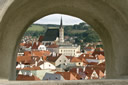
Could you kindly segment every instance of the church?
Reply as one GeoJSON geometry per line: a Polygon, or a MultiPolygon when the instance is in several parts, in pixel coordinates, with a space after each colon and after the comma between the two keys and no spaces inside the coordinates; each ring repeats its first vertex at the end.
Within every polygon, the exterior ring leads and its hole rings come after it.
{"type": "Polygon", "coordinates": [[[69,42],[70,41],[65,41],[64,38],[64,31],[62,17],[61,19],[59,29],[55,28],[51,28],[47,29],[46,33],[45,34],[44,38],[42,42],[47,48],[47,50],[48,50],[54,53],[58,54],[62,54],[68,56],[73,56],[77,57],[81,54],[80,49],[80,45],[75,44],[75,45],[69,42]]]}
{"type": "Polygon", "coordinates": [[[57,28],[48,28],[45,34],[44,38],[42,42],[44,45],[48,44],[49,45],[55,43],[64,43],[64,30],[62,22],[63,24],[62,19],[61,17],[60,25],[59,29],[57,28]]]}

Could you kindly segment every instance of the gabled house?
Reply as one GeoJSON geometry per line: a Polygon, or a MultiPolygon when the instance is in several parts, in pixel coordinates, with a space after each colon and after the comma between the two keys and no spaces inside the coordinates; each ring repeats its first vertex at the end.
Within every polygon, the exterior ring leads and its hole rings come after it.
{"type": "Polygon", "coordinates": [[[56,57],[51,56],[47,57],[47,61],[55,65],[56,66],[60,65],[61,64],[66,65],[71,62],[70,61],[65,55],[60,55],[56,57]]]}
{"type": "Polygon", "coordinates": [[[71,63],[76,64],[76,66],[84,66],[88,63],[87,62],[84,58],[77,57],[74,57],[71,59],[71,63]]]}
{"type": "Polygon", "coordinates": [[[44,69],[47,70],[45,69],[52,70],[56,69],[56,67],[52,64],[49,62],[45,61],[41,61],[39,62],[38,62],[37,66],[39,66],[43,71],[44,69]]]}

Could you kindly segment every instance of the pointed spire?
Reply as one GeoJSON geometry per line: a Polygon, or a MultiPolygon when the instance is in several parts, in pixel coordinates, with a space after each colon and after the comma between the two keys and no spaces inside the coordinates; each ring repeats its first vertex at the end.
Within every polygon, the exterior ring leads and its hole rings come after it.
{"type": "Polygon", "coordinates": [[[61,15],[60,27],[61,29],[63,25],[62,19],[62,16],[61,15]]]}

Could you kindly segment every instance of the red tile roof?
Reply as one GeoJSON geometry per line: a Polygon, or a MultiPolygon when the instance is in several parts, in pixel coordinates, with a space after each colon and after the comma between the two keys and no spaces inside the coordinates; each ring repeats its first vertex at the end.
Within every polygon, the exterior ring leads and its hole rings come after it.
{"type": "Polygon", "coordinates": [[[33,45],[32,44],[30,41],[29,43],[25,43],[24,45],[27,49],[28,48],[33,45]]]}
{"type": "Polygon", "coordinates": [[[97,74],[100,78],[104,77],[104,73],[99,69],[97,69],[95,70],[97,74]]]}
{"type": "Polygon", "coordinates": [[[93,72],[94,71],[92,67],[87,67],[86,66],[85,73],[88,78],[89,79],[90,79],[93,72]]]}
{"type": "Polygon", "coordinates": [[[65,56],[69,59],[72,59],[74,57],[72,56],[65,56]]]}
{"type": "Polygon", "coordinates": [[[41,43],[39,42],[34,42],[33,47],[32,45],[32,49],[38,49],[39,45],[41,45],[41,43]]]}
{"type": "Polygon", "coordinates": [[[41,42],[43,41],[44,36],[40,36],[38,41],[41,42]]]}
{"type": "Polygon", "coordinates": [[[22,69],[21,68],[17,68],[17,70],[41,70],[41,68],[36,66],[32,67],[33,68],[29,67],[26,67],[22,69]]]}
{"type": "Polygon", "coordinates": [[[71,68],[69,71],[73,73],[77,73],[77,69],[79,69],[79,73],[82,72],[84,72],[83,68],[71,68]]]}
{"type": "Polygon", "coordinates": [[[58,48],[59,46],[55,44],[51,44],[53,45],[50,45],[46,48],[58,48]]]}
{"type": "Polygon", "coordinates": [[[38,62],[37,66],[39,66],[45,63],[43,62],[45,61],[41,61],[39,62],[38,62]]]}
{"type": "Polygon", "coordinates": [[[52,56],[48,56],[47,59],[47,61],[51,62],[55,62],[59,57],[59,56],[54,57],[52,56]]]}
{"type": "Polygon", "coordinates": [[[36,56],[40,57],[44,56],[48,56],[52,53],[49,51],[25,51],[24,54],[26,56],[36,56]]]}
{"type": "Polygon", "coordinates": [[[71,62],[82,62],[82,60],[77,57],[73,57],[71,60],[71,62]]]}
{"type": "Polygon", "coordinates": [[[97,59],[100,60],[101,60],[105,59],[105,55],[104,57],[101,53],[100,55],[97,55],[97,59]]]}
{"type": "Polygon", "coordinates": [[[31,64],[35,62],[30,58],[32,57],[29,56],[18,56],[16,61],[19,63],[21,62],[25,64],[26,63],[27,65],[27,63],[31,64]]]}
{"type": "Polygon", "coordinates": [[[104,50],[101,48],[96,48],[92,55],[93,55],[93,56],[102,54],[104,57],[104,50]]]}
{"type": "Polygon", "coordinates": [[[18,75],[16,79],[17,80],[25,80],[29,81],[36,80],[41,80],[39,78],[33,75],[32,76],[26,75],[18,75]]]}
{"type": "Polygon", "coordinates": [[[20,46],[24,46],[26,44],[24,43],[20,43],[20,46]]]}
{"type": "Polygon", "coordinates": [[[39,56],[40,57],[45,56],[49,56],[50,55],[50,51],[32,51],[32,56],[39,56]]]}

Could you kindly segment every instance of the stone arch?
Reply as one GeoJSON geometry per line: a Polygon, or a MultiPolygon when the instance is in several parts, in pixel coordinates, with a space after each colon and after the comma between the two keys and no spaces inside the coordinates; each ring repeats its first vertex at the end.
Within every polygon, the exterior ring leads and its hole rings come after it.
{"type": "Polygon", "coordinates": [[[17,0],[11,0],[10,4],[6,5],[5,8],[6,8],[4,13],[1,19],[0,26],[0,40],[1,38],[0,45],[0,66],[1,68],[0,73],[0,77],[12,80],[15,80],[15,68],[16,54],[18,47],[17,47],[22,36],[30,24],[40,18],[50,14],[57,13],[67,14],[70,15],[75,16],[85,21],[92,26],[95,30],[100,36],[103,42],[105,50],[106,62],[107,78],[127,78],[128,71],[128,65],[126,64],[128,60],[127,50],[126,46],[128,45],[127,40],[127,36],[125,40],[124,38],[126,36],[128,31],[127,29],[128,23],[127,25],[127,20],[123,18],[127,15],[123,15],[124,10],[120,11],[121,10],[116,8],[120,7],[119,8],[126,2],[123,1],[121,5],[118,6],[119,2],[115,2],[118,3],[113,5],[115,6],[112,6],[112,2],[108,0],[100,0],[96,1],[90,0],[80,0],[82,1],[74,0],[53,0],[55,1],[47,0],[48,1],[42,0],[21,0],[23,1],[17,0]]]}

